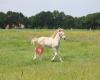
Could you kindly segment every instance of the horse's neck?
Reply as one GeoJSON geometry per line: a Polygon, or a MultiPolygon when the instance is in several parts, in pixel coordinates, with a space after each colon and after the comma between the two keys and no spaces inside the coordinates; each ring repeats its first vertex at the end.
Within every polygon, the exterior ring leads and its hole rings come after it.
{"type": "Polygon", "coordinates": [[[51,37],[54,39],[52,40],[54,40],[59,43],[60,43],[60,40],[61,38],[57,32],[56,30],[51,37]]]}
{"type": "Polygon", "coordinates": [[[57,40],[59,42],[61,38],[60,37],[58,33],[57,33],[54,38],[54,40],[57,40]]]}

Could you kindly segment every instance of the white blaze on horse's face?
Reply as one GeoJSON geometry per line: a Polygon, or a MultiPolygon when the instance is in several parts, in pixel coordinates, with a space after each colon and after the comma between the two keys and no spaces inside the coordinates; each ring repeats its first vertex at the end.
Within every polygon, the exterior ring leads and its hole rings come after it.
{"type": "Polygon", "coordinates": [[[66,37],[63,29],[59,29],[58,32],[59,30],[59,34],[61,38],[65,39],[66,37]]]}

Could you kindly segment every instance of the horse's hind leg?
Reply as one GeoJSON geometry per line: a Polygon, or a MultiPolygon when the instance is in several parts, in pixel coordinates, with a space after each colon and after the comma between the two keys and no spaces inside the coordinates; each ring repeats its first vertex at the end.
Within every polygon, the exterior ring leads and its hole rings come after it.
{"type": "Polygon", "coordinates": [[[35,60],[37,58],[36,49],[35,47],[35,53],[33,55],[33,60],[35,60]]]}

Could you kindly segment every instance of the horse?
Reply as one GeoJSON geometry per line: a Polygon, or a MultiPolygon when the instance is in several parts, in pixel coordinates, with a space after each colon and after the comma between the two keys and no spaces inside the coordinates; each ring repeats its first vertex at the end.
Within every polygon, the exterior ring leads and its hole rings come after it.
{"type": "MultiPolygon", "coordinates": [[[[40,45],[44,47],[44,46],[48,46],[48,47],[52,48],[54,54],[51,60],[52,61],[54,61],[56,57],[57,56],[61,62],[63,62],[62,58],[59,53],[60,42],[62,38],[65,39],[66,37],[64,31],[64,29],[60,28],[56,30],[52,36],[48,37],[44,37],[34,38],[31,40],[32,44],[35,44],[36,46],[40,45]]],[[[36,51],[33,57],[33,59],[34,61],[37,57],[36,51]]],[[[36,48],[35,47],[35,49],[36,49],[36,48]]]]}

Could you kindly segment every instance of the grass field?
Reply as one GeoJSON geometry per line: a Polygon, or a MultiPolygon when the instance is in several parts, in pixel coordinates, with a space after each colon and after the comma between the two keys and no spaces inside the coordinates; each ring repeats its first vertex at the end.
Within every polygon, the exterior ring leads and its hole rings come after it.
{"type": "Polygon", "coordinates": [[[0,80],[100,80],[100,31],[98,30],[94,31],[82,30],[75,30],[69,31],[71,30],[65,30],[65,31],[67,38],[64,42],[64,40],[61,41],[60,51],[63,58],[64,62],[62,63],[58,61],[56,62],[52,62],[50,61],[52,57],[52,50],[48,48],[45,48],[45,52],[43,57],[42,60],[39,60],[33,61],[32,58],[34,52],[33,51],[34,46],[33,45],[32,46],[30,40],[31,42],[32,37],[37,36],[49,36],[52,34],[53,30],[26,30],[28,29],[22,30],[15,30],[11,29],[13,30],[0,30],[0,80]]]}

